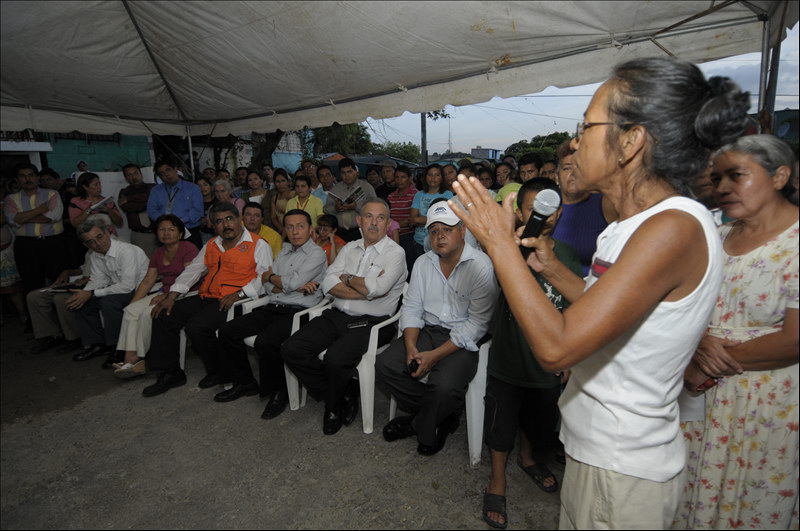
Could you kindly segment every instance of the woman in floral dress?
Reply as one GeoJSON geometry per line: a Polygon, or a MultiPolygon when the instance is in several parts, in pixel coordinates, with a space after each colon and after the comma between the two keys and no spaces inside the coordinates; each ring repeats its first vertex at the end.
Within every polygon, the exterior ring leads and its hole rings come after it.
{"type": "Polygon", "coordinates": [[[708,331],[686,373],[687,388],[700,389],[711,386],[705,393],[705,420],[685,424],[685,436],[688,443],[687,482],[674,528],[703,529],[757,528],[798,529],[798,382],[798,208],[788,198],[793,195],[792,175],[796,168],[790,147],[768,134],[743,137],[720,150],[715,157],[712,177],[719,206],[735,221],[720,228],[725,254],[724,281],[708,331]]]}

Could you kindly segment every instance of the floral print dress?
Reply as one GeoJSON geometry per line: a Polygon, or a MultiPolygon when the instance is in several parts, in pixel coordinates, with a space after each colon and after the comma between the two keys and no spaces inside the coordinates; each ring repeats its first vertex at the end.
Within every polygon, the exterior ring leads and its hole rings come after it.
{"type": "MultiPolygon", "coordinates": [[[[687,483],[673,527],[679,529],[720,529],[743,528],[798,529],[798,363],[786,368],[748,372],[727,378],[706,392],[705,422],[687,422],[683,428],[688,446],[687,483]]],[[[786,307],[798,309],[798,222],[770,241],[742,256],[725,256],[723,287],[711,318],[710,335],[739,341],[747,341],[782,329],[786,307]]],[[[724,241],[733,225],[719,227],[724,241]]]]}

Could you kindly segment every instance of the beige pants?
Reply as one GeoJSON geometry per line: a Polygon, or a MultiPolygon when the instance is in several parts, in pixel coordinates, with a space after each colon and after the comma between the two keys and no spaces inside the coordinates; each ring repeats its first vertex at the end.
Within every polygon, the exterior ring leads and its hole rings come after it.
{"type": "Polygon", "coordinates": [[[567,456],[567,463],[561,493],[561,508],[559,529],[667,529],[671,526],[678,504],[683,486],[682,473],[664,483],[626,475],[578,462],[567,456]]]}
{"type": "Polygon", "coordinates": [[[79,338],[78,327],[75,312],[68,310],[65,305],[66,300],[74,294],[70,293],[60,293],[42,292],[38,289],[27,293],[27,305],[30,315],[35,337],[39,339],[51,336],[57,337],[62,335],[67,340],[74,340],[79,338]]]}
{"type": "Polygon", "coordinates": [[[158,293],[153,293],[125,307],[117,346],[117,350],[128,351],[136,351],[138,357],[144,358],[150,348],[152,324],[151,311],[153,307],[150,302],[158,293]]]}

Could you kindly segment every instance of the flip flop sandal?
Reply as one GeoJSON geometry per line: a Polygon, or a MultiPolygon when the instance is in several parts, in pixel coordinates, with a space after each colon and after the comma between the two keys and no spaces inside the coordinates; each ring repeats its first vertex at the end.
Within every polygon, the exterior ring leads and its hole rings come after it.
{"type": "Polygon", "coordinates": [[[483,519],[490,527],[498,529],[507,529],[508,521],[506,510],[506,497],[502,495],[486,493],[485,491],[483,499],[483,519]],[[504,521],[503,523],[498,522],[489,518],[488,513],[493,512],[499,513],[503,517],[504,521]]]}
{"type": "Polygon", "coordinates": [[[550,493],[556,492],[559,487],[558,482],[551,470],[541,461],[536,464],[524,468],[520,462],[519,466],[533,481],[539,488],[545,492],[550,493]],[[554,483],[548,487],[544,483],[545,480],[551,477],[554,479],[554,483]]]}

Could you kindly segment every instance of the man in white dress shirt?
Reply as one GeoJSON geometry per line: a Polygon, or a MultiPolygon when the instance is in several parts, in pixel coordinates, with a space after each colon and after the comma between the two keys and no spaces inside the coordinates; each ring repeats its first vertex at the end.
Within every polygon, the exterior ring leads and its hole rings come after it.
{"type": "MultiPolygon", "coordinates": [[[[349,243],[340,250],[333,264],[329,266],[321,287],[323,292],[334,296],[333,307],[308,323],[283,344],[281,351],[284,361],[316,400],[325,400],[323,433],[330,435],[353,422],[358,411],[358,384],[351,381],[356,373],[356,367],[367,348],[371,326],[395,314],[407,274],[404,250],[386,235],[389,218],[389,207],[383,200],[372,200],[362,206],[356,220],[363,234],[363,238],[349,243]],[[327,348],[327,352],[323,360],[319,360],[318,355],[327,348]]],[[[387,326],[379,333],[379,344],[388,343],[395,332],[394,327],[387,326]]]]}
{"type": "Polygon", "coordinates": [[[484,253],[465,243],[465,228],[445,201],[431,206],[426,227],[429,233],[432,249],[417,259],[401,311],[400,326],[403,333],[376,361],[376,375],[379,385],[397,399],[402,410],[413,412],[414,416],[401,416],[390,421],[383,430],[384,437],[388,442],[417,434],[418,454],[433,455],[443,448],[447,436],[457,428],[467,388],[476,373],[478,362],[478,343],[487,331],[499,292],[491,261],[484,253]]]}
{"type": "Polygon", "coordinates": [[[124,308],[129,304],[137,287],[147,272],[149,261],[144,251],[139,247],[129,243],[113,239],[107,224],[102,219],[90,218],[83,222],[77,229],[78,238],[94,253],[87,253],[87,259],[90,263],[90,279],[83,288],[73,290],[73,295],[65,301],[66,308],[76,312],[78,328],[84,349],[72,357],[76,361],[85,361],[104,354],[109,355],[102,368],[110,368],[116,360],[116,347],[122,321],[124,308]]]}

